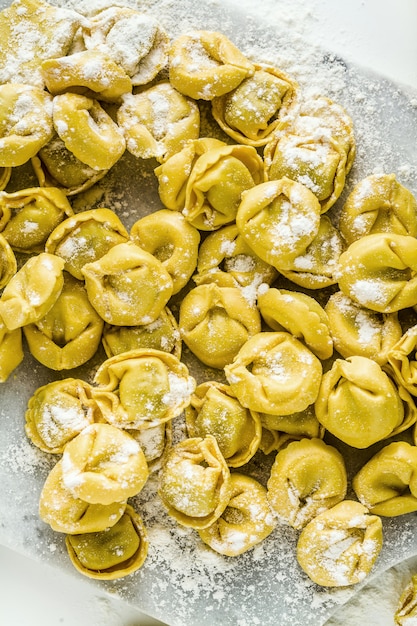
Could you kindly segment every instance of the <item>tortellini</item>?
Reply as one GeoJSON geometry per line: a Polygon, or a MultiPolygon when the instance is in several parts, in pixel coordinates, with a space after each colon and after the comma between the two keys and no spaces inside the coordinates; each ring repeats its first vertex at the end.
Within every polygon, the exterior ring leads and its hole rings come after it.
{"type": "Polygon", "coordinates": [[[65,445],[62,457],[62,480],[65,487],[70,491],[73,496],[91,504],[100,504],[107,505],[116,502],[121,502],[139,493],[146,482],[149,472],[144,454],[140,446],[134,438],[125,431],[106,423],[95,423],[86,427],[75,437],[65,445]]]}
{"type": "Polygon", "coordinates": [[[26,262],[10,280],[6,286],[0,298],[0,315],[9,331],[39,320],[49,311],[60,295],[64,282],[63,270],[64,264],[63,260],[57,256],[45,252],[30,258],[26,262]]]}
{"type": "Polygon", "coordinates": [[[327,314],[318,302],[308,295],[298,292],[272,288],[258,296],[258,307],[263,318],[270,328],[276,331],[288,331],[295,337],[302,340],[316,356],[323,360],[330,358],[333,353],[333,341],[330,334],[327,314]]]}
{"type": "Polygon", "coordinates": [[[394,617],[394,622],[396,626],[411,626],[417,615],[417,575],[413,575],[404,590],[399,599],[398,605],[394,617]]]}
{"type": "Polygon", "coordinates": [[[0,167],[16,167],[22,165],[35,156],[39,149],[49,141],[53,134],[52,96],[43,90],[27,84],[15,83],[7,83],[0,86],[0,167]]]}
{"type": "Polygon", "coordinates": [[[181,358],[182,344],[178,323],[169,308],[165,307],[155,321],[148,324],[136,326],[119,326],[106,324],[102,333],[102,341],[104,349],[108,358],[131,350],[142,349],[152,349],[164,351],[174,354],[177,358],[181,358]]]}
{"type": "Polygon", "coordinates": [[[394,372],[396,378],[412,396],[417,396],[417,324],[408,329],[401,337],[399,337],[396,343],[390,347],[387,357],[390,364],[394,372]]]}
{"type": "Polygon", "coordinates": [[[264,413],[260,413],[261,422],[263,430],[263,436],[266,437],[265,431],[268,431],[268,438],[274,438],[273,449],[279,450],[283,446],[285,441],[288,443],[291,439],[298,440],[306,437],[311,438],[318,438],[322,439],[325,433],[325,430],[318,420],[315,413],[314,405],[310,405],[302,411],[291,413],[287,415],[277,415],[264,413]]]}
{"type": "Polygon", "coordinates": [[[145,159],[154,157],[159,162],[163,162],[183,148],[187,141],[197,139],[199,135],[200,125],[200,114],[198,106],[195,102],[174,89],[168,81],[164,81],[138,93],[125,95],[117,112],[117,121],[125,136],[127,150],[137,157],[145,159]]]}
{"type": "Polygon", "coordinates": [[[110,324],[121,325],[137,325],[150,323],[156,320],[162,310],[167,304],[172,294],[173,284],[171,277],[158,259],[132,242],[116,244],[105,254],[95,261],[85,264],[81,270],[84,277],[89,300],[103,320],[110,324]]]}
{"type": "Polygon", "coordinates": [[[82,271],[85,264],[98,260],[109,251],[112,246],[129,241],[129,235],[121,220],[112,210],[105,208],[98,208],[84,211],[66,219],[54,229],[45,244],[45,251],[61,257],[65,262],[65,270],[81,281],[85,278],[82,271]]]}
{"type": "Polygon", "coordinates": [[[61,458],[55,465],[49,473],[44,484],[40,495],[39,510],[40,518],[56,532],[73,534],[104,531],[116,523],[126,510],[126,502],[113,502],[107,505],[89,503],[79,498],[73,496],[72,492],[65,486],[63,478],[63,462],[61,458]]]}
{"type": "Polygon", "coordinates": [[[110,6],[95,13],[89,20],[82,30],[83,40],[87,49],[92,50],[97,50],[114,60],[129,75],[133,86],[144,85],[154,79],[160,70],[164,68],[168,59],[169,37],[163,28],[153,16],[135,10],[126,6],[110,6]]]}
{"type": "Polygon", "coordinates": [[[393,234],[377,233],[364,236],[352,243],[340,257],[337,273],[338,284],[342,292],[363,307],[382,313],[392,313],[417,304],[417,239],[413,236],[393,234]]]}
{"type": "Polygon", "coordinates": [[[356,584],[364,580],[372,569],[381,551],[383,540],[382,522],[378,516],[370,514],[365,506],[355,501],[345,500],[315,517],[301,532],[297,546],[297,559],[300,566],[314,583],[327,587],[343,587],[356,584]]]}
{"type": "Polygon", "coordinates": [[[104,322],[90,303],[84,283],[75,279],[69,273],[64,273],[64,283],[60,295],[45,316],[35,322],[24,326],[23,331],[31,353],[38,361],[53,370],[57,371],[75,368],[85,363],[95,355],[101,341],[104,322]]]}
{"type": "Polygon", "coordinates": [[[68,92],[55,96],[53,100],[53,125],[57,134],[62,140],[67,148],[78,159],[94,170],[101,170],[110,169],[121,158],[126,148],[126,142],[122,131],[96,99],[79,94],[68,92]]]}
{"type": "Polygon", "coordinates": [[[188,282],[196,268],[200,237],[198,230],[186,221],[182,214],[166,209],[162,209],[139,219],[133,225],[130,233],[132,241],[157,258],[169,273],[173,282],[173,294],[178,293],[188,282]]]}
{"type": "Polygon", "coordinates": [[[168,421],[149,428],[142,428],[137,430],[129,429],[129,433],[137,440],[143,451],[148,467],[150,473],[154,473],[159,471],[172,445],[173,432],[172,421],[168,421]]]}
{"type": "Polygon", "coordinates": [[[2,191],[6,188],[9,181],[11,177],[12,172],[12,168],[10,167],[0,167],[0,191],[2,191]]]}
{"type": "Polygon", "coordinates": [[[397,312],[384,314],[376,312],[361,306],[339,291],[331,295],[325,306],[330,331],[335,347],[339,354],[345,358],[356,355],[374,359],[380,366],[385,364],[392,349],[402,336],[402,329],[397,312]]]}
{"type": "Polygon", "coordinates": [[[122,517],[111,527],[101,531],[66,536],[66,546],[72,563],[79,572],[88,577],[101,580],[110,580],[122,578],[138,570],[143,564],[146,558],[148,549],[148,542],[146,530],[142,520],[131,505],[127,505],[122,517]]]}
{"type": "Polygon", "coordinates": [[[232,491],[230,471],[215,439],[211,434],[203,438],[199,437],[186,439],[173,446],[169,452],[160,472],[158,492],[170,515],[179,523],[184,526],[200,530],[208,527],[216,521],[224,511],[229,503],[232,491]]]}
{"type": "Polygon", "coordinates": [[[85,428],[101,418],[101,414],[96,403],[92,398],[91,387],[88,383],[80,379],[68,378],[61,380],[53,381],[38,388],[29,400],[25,414],[25,431],[30,440],[43,451],[55,454],[61,454],[66,444],[76,436],[85,428]]]}
{"type": "Polygon", "coordinates": [[[179,318],[179,325],[182,339],[191,351],[205,364],[214,368],[222,368],[233,361],[238,352],[248,339],[260,332],[261,328],[260,316],[257,308],[247,301],[241,291],[234,287],[220,287],[213,283],[199,285],[194,288],[185,296],[180,305],[179,318]]]}
{"type": "Polygon", "coordinates": [[[360,238],[367,235],[377,233],[395,233],[401,235],[417,236],[417,201],[411,192],[398,182],[394,174],[384,174],[380,175],[371,175],[358,182],[350,193],[340,214],[339,223],[339,228],[348,245],[360,238]]]}
{"type": "Polygon", "coordinates": [[[9,330],[2,320],[0,315],[0,383],[5,382],[22,361],[24,356],[22,341],[22,331],[20,327],[13,330],[9,330]]]}
{"type": "Polygon", "coordinates": [[[276,520],[270,509],[266,495],[266,489],[256,480],[252,477],[237,473],[233,473],[230,478],[231,488],[231,494],[227,507],[219,518],[207,528],[198,530],[199,537],[215,551],[226,556],[237,556],[249,550],[271,534],[276,525],[276,520]]]}
{"type": "Polygon", "coordinates": [[[93,396],[107,421],[121,428],[137,429],[154,427],[177,417],[188,405],[195,386],[195,380],[189,373],[185,364],[172,354],[152,349],[139,349],[117,355],[103,362],[97,371],[94,380],[97,386],[93,391],[93,396]]]}
{"type": "Polygon", "coordinates": [[[336,359],[329,371],[324,374],[315,405],[317,418],[327,430],[350,446],[361,449],[366,448],[375,443],[408,428],[416,420],[416,411],[411,399],[405,397],[404,391],[397,387],[393,379],[374,360],[360,356],[353,356],[346,359],[336,359]]]}
{"type": "Polygon", "coordinates": [[[219,32],[203,30],[199,30],[188,34],[181,35],[173,42],[169,51],[169,79],[172,85],[182,93],[195,99],[211,100],[235,89],[245,78],[253,75],[255,70],[254,66],[226,36],[219,32]]]}
{"type": "Polygon", "coordinates": [[[243,195],[236,216],[236,223],[242,236],[259,257],[279,270],[291,269],[294,259],[302,254],[318,233],[320,221],[320,206],[316,197],[309,189],[300,183],[285,177],[279,180],[265,182],[250,189],[243,195]]]}
{"type": "MultiPolygon", "coordinates": [[[[16,257],[12,248],[7,240],[0,231],[0,289],[4,288],[17,271],[17,262],[16,257]]],[[[0,200],[0,206],[1,204],[1,198],[0,200]]]]}
{"type": "Polygon", "coordinates": [[[359,471],[354,477],[352,484],[358,500],[368,508],[371,513],[382,516],[397,516],[417,510],[417,448],[404,441],[399,441],[387,445],[374,455],[359,471]]]}
{"type": "Polygon", "coordinates": [[[270,139],[271,133],[280,124],[295,96],[298,86],[291,78],[279,70],[270,66],[256,64],[253,75],[245,79],[233,91],[212,100],[212,110],[213,116],[219,125],[231,138],[240,143],[256,146],[264,146],[270,139]]]}
{"type": "Polygon", "coordinates": [[[242,406],[232,392],[229,386],[215,381],[208,381],[199,385],[191,397],[191,402],[185,414],[188,433],[190,437],[204,437],[209,434],[214,436],[229,467],[240,467],[248,462],[254,455],[258,449],[261,440],[262,430],[259,414],[242,406]]]}
{"type": "Polygon", "coordinates": [[[8,213],[10,216],[1,234],[7,239],[13,250],[28,253],[43,251],[46,241],[53,230],[65,219],[73,215],[73,210],[66,196],[60,189],[52,187],[33,187],[10,193],[0,192],[0,210],[3,214],[8,213]]]}
{"type": "Polygon", "coordinates": [[[322,379],[322,365],[318,358],[297,339],[287,332],[262,332],[250,338],[241,348],[233,362],[225,367],[225,373],[232,390],[243,406],[262,413],[284,415],[302,411],[316,400],[322,379]]]}
{"type": "Polygon", "coordinates": [[[314,438],[291,442],[288,446],[278,452],[275,459],[267,485],[269,502],[281,521],[288,524],[297,530],[304,527],[319,514],[329,509],[344,499],[347,489],[347,475],[344,461],[340,452],[334,447],[324,443],[321,439],[314,438]]]}

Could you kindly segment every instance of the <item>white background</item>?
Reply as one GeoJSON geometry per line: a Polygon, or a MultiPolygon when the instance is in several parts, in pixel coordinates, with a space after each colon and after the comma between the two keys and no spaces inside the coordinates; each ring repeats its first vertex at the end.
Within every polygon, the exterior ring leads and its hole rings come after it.
{"type": "MultiPolygon", "coordinates": [[[[396,81],[417,88],[417,0],[294,0],[268,0],[267,6],[277,9],[284,3],[288,15],[288,6],[291,6],[293,20],[306,20],[302,35],[309,41],[319,44],[349,60],[375,70],[396,81]]],[[[105,597],[86,580],[67,575],[0,547],[0,623],[9,626],[153,626],[160,624],[113,598],[105,597]]],[[[243,0],[243,4],[264,7],[262,3],[243,0]]]]}

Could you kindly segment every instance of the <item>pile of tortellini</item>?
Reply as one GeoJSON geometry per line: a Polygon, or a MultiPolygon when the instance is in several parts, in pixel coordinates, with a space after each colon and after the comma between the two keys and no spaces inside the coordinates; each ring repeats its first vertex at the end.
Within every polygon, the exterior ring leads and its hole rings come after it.
{"type": "Polygon", "coordinates": [[[297,82],[278,69],[249,60],[223,33],[200,30],[171,39],[157,20],[130,7],[85,5],[83,12],[55,7],[41,0],[16,0],[0,15],[0,287],[0,379],[4,383],[23,359],[22,335],[34,359],[57,373],[87,364],[102,344],[107,357],[89,382],[77,377],[59,378],[37,389],[27,403],[26,432],[33,445],[60,458],[45,482],[40,501],[40,518],[65,536],[70,558],[79,571],[94,578],[118,578],[141,568],[147,553],[146,528],[129,500],[139,494],[151,473],[159,472],[158,493],[168,512],[181,525],[195,529],[202,541],[223,556],[239,556],[271,534],[279,522],[300,531],[296,556],[301,568],[317,584],[330,587],[357,584],[370,572],[382,547],[382,517],[417,511],[417,450],[415,437],[417,382],[417,201],[392,173],[368,176],[355,185],[342,206],[335,210],[355,158],[353,123],[343,107],[323,96],[305,99],[297,82]],[[116,212],[104,206],[75,212],[73,199],[105,177],[127,150],[138,159],[154,159],[161,209],[137,219],[129,233],[116,212]],[[347,499],[348,478],[343,454],[324,440],[325,432],[357,451],[379,443],[379,449],[352,479],[356,499],[347,499]],[[39,186],[7,192],[7,186],[14,169],[31,163],[39,186]],[[255,455],[275,455],[267,484],[263,485],[246,470],[255,455]],[[201,382],[182,360],[182,344],[207,371],[201,382]],[[200,112],[207,104],[218,135],[201,136],[200,112]],[[173,438],[173,420],[185,419],[183,437],[173,438]],[[383,442],[404,432],[404,440],[383,442]]]}

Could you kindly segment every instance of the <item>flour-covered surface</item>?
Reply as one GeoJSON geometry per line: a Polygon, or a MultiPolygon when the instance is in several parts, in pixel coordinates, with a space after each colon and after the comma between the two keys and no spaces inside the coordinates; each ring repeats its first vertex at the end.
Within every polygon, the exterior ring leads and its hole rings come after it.
{"type": "MultiPolygon", "coordinates": [[[[118,582],[98,583],[100,588],[119,595],[131,604],[173,626],[275,626],[322,625],[341,604],[348,601],[360,587],[335,590],[316,587],[299,568],[295,555],[298,533],[289,527],[280,524],[267,539],[246,554],[235,558],[222,557],[204,545],[193,530],[180,527],[168,517],[156,493],[156,480],[154,476],[132,503],[143,518],[148,531],[150,547],[146,562],[140,571],[118,582]]],[[[337,205],[341,206],[352,185],[371,173],[394,173],[402,184],[417,195],[417,96],[386,80],[349,66],[342,60],[305,42],[298,24],[288,19],[290,2],[282,1],[283,19],[279,21],[277,10],[272,21],[263,13],[249,16],[234,3],[160,0],[146,0],[138,4],[141,10],[157,18],[172,37],[195,28],[223,31],[251,60],[270,63],[286,72],[298,82],[304,94],[323,94],[344,105],[354,122],[357,145],[357,156],[345,190],[337,205]]],[[[93,361],[79,369],[58,374],[51,373],[27,354],[23,362],[1,388],[0,421],[0,541],[13,549],[72,572],[62,536],[52,531],[38,518],[38,502],[43,483],[56,458],[38,451],[27,439],[24,430],[24,414],[28,399],[38,387],[53,379],[73,376],[90,381],[104,356],[100,350],[93,361]]],[[[128,229],[140,216],[163,207],[157,195],[157,180],[153,173],[156,163],[125,156],[97,186],[73,202],[80,207],[106,206],[116,211],[128,229]]],[[[417,516],[412,514],[384,521],[384,545],[372,577],[417,553],[417,516]]],[[[378,449],[378,445],[363,451],[353,450],[328,437],[328,442],[342,449],[350,476],[378,449]]],[[[265,485],[272,460],[259,452],[246,470],[265,485]]],[[[34,184],[31,171],[24,167],[13,172],[10,190],[34,184]]],[[[184,359],[199,383],[218,374],[200,367],[185,350],[184,359]]],[[[58,4],[72,8],[110,5],[108,0],[75,0],[58,4]]],[[[203,134],[212,132],[211,116],[203,110],[203,134]]],[[[176,419],[175,437],[183,436],[183,422],[176,419]]],[[[132,1],[118,4],[138,5],[132,1]]]]}

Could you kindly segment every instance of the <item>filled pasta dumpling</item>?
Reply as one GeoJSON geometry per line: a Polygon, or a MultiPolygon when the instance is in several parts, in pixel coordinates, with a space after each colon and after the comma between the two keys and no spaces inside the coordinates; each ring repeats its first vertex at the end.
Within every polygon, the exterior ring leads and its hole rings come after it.
{"type": "Polygon", "coordinates": [[[255,478],[237,473],[233,473],[230,480],[231,484],[231,495],[227,506],[221,516],[211,525],[204,529],[199,529],[198,533],[203,542],[217,552],[226,556],[237,556],[249,550],[269,536],[276,526],[276,519],[268,504],[266,490],[255,478]]]}
{"type": "Polygon", "coordinates": [[[116,502],[121,502],[139,493],[145,484],[149,473],[147,463],[143,452],[137,441],[127,432],[109,424],[101,423],[96,423],[88,426],[69,442],[65,446],[62,457],[62,478],[64,486],[71,492],[74,497],[90,503],[107,505],[116,502]]]}
{"type": "Polygon", "coordinates": [[[10,375],[18,366],[22,361],[24,357],[22,337],[22,329],[19,327],[10,331],[0,317],[0,383],[6,382],[10,375]]]}
{"type": "Polygon", "coordinates": [[[228,385],[214,381],[199,384],[191,397],[191,402],[185,413],[187,431],[190,437],[204,437],[209,434],[214,436],[229,467],[239,467],[247,463],[255,454],[260,444],[262,429],[259,415],[255,412],[243,407],[234,395],[228,385]]]}
{"type": "Polygon", "coordinates": [[[390,347],[387,356],[388,361],[392,368],[396,379],[402,385],[414,396],[417,396],[417,325],[413,325],[401,336],[400,336],[395,344],[390,347]]]}
{"type": "Polygon", "coordinates": [[[121,578],[131,574],[139,569],[145,561],[148,550],[148,542],[146,529],[141,518],[136,512],[131,505],[127,505],[122,517],[111,527],[102,531],[72,535],[66,535],[66,545],[69,556],[75,568],[82,574],[90,578],[102,580],[112,580],[121,578]]]}
{"type": "Polygon", "coordinates": [[[278,452],[275,458],[267,485],[269,502],[280,519],[294,528],[301,529],[315,517],[324,511],[329,509],[344,499],[347,489],[347,477],[345,465],[343,458],[339,451],[334,447],[324,443],[321,439],[314,438],[294,441],[278,452]]]}
{"type": "Polygon", "coordinates": [[[322,366],[320,360],[303,344],[288,332],[261,332],[248,339],[238,353],[233,362],[225,367],[225,373],[232,390],[243,406],[262,413],[281,415],[291,414],[305,409],[316,400],[320,387],[322,375],[322,366]]]}
{"type": "Polygon", "coordinates": [[[170,515],[181,525],[197,529],[207,528],[219,518],[228,504],[231,494],[231,478],[230,471],[215,439],[211,434],[203,438],[199,437],[186,439],[173,446],[169,452],[160,472],[158,492],[170,515]]]}
{"type": "Polygon", "coordinates": [[[0,289],[4,288],[17,271],[17,260],[13,250],[9,243],[2,233],[0,231],[0,289]]]}
{"type": "Polygon", "coordinates": [[[139,349],[117,355],[103,362],[97,371],[94,380],[96,386],[93,391],[93,397],[97,402],[106,420],[118,427],[131,429],[150,428],[166,422],[178,416],[188,405],[196,384],[185,364],[172,354],[152,349],[139,349]]]}
{"type": "Polygon", "coordinates": [[[404,590],[399,599],[397,608],[394,615],[394,622],[396,626],[411,626],[415,620],[417,615],[417,575],[413,575],[409,583],[405,586],[404,590]]]}
{"type": "Polygon", "coordinates": [[[369,514],[368,509],[357,501],[345,500],[315,517],[301,532],[297,546],[297,559],[300,566],[313,582],[326,587],[343,587],[356,584],[364,580],[372,569],[381,551],[383,539],[382,521],[378,516],[369,514]]]}

